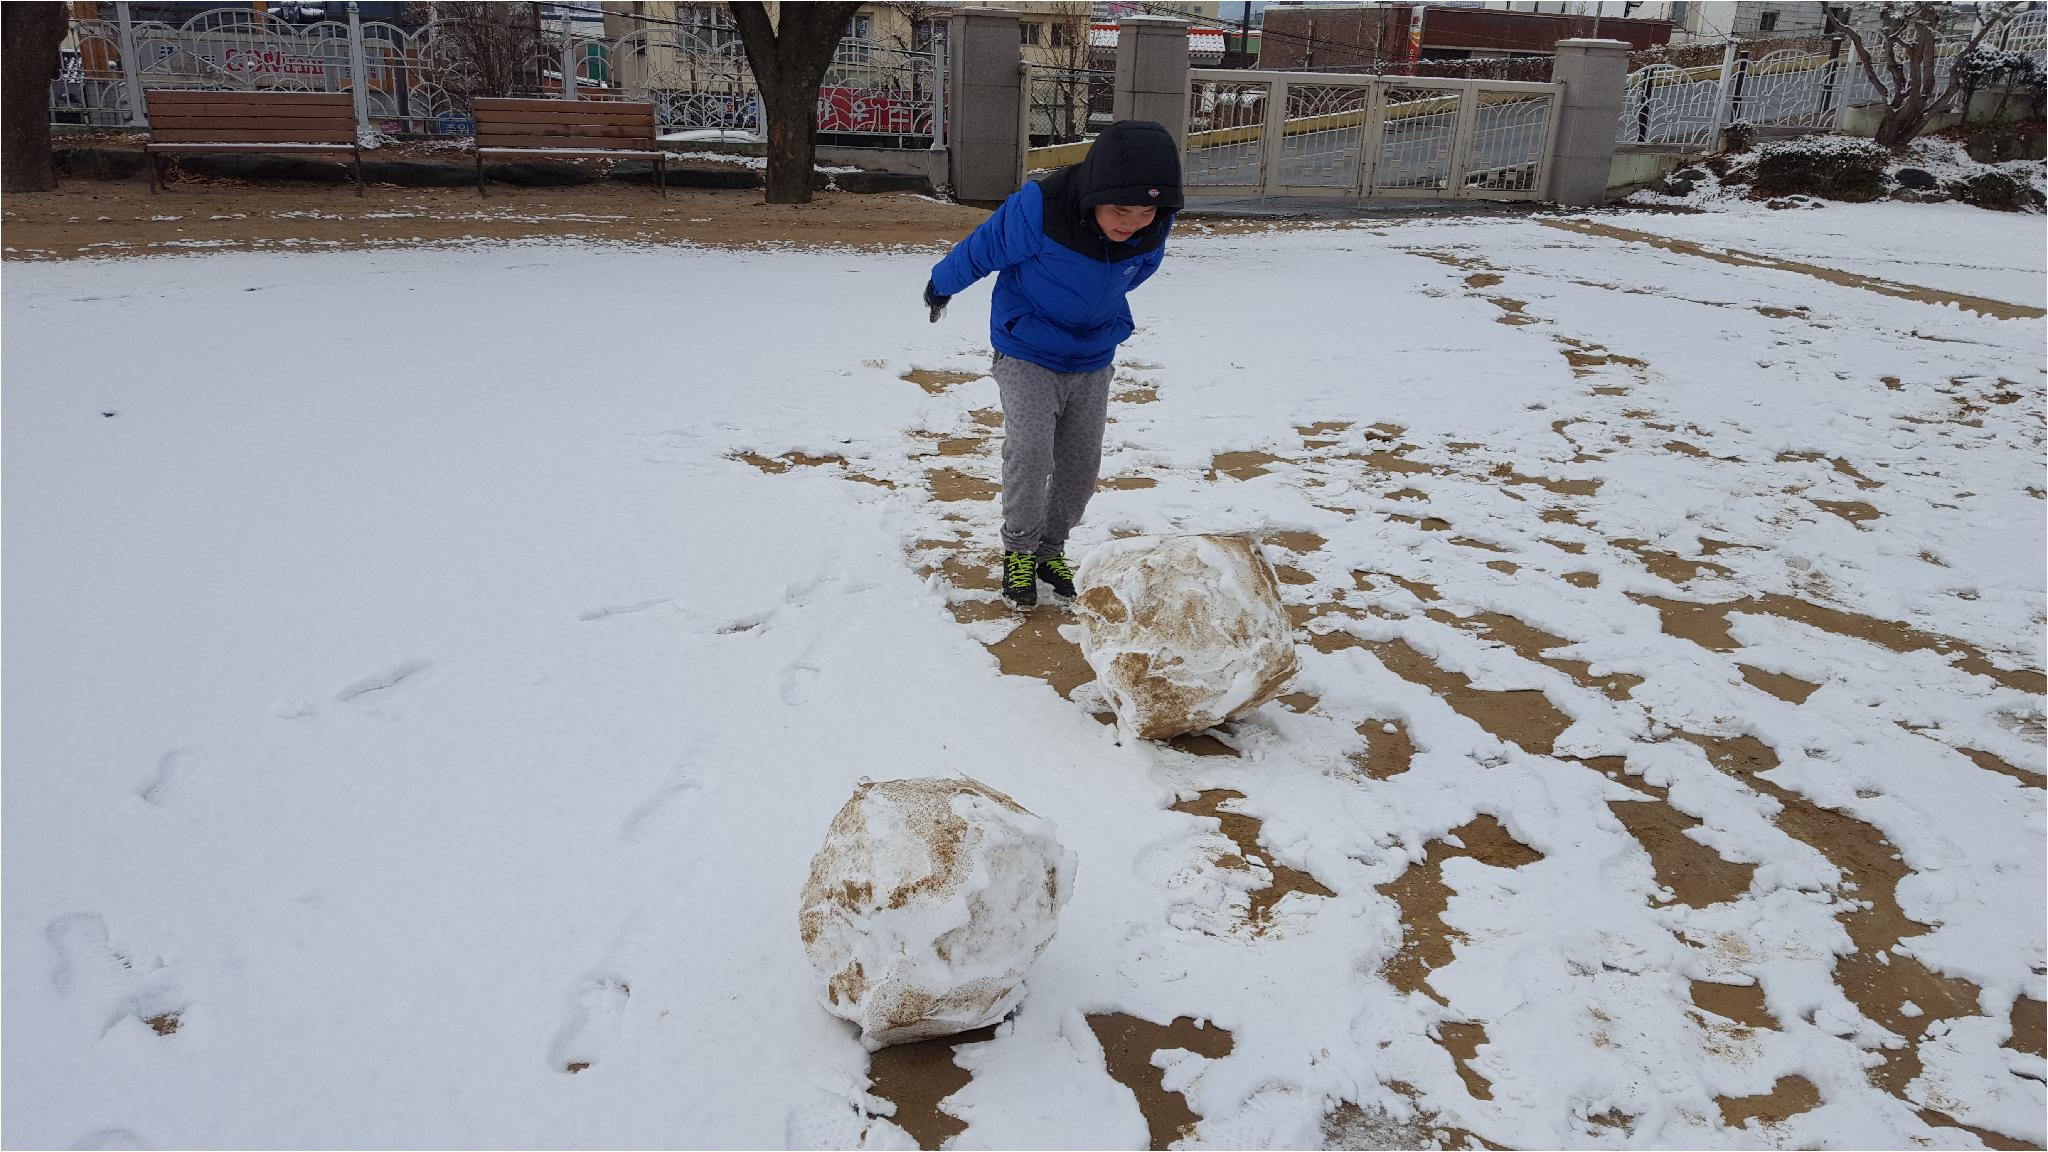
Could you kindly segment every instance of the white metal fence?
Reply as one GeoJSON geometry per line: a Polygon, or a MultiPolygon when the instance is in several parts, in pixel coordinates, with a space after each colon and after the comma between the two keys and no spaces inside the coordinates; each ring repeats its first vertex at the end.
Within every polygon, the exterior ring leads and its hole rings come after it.
{"type": "MultiPolygon", "coordinates": [[[[665,134],[762,133],[761,103],[741,43],[728,29],[710,26],[649,27],[612,39],[535,28],[496,18],[434,19],[415,29],[357,20],[351,3],[348,20],[295,25],[249,7],[205,10],[178,25],[121,20],[74,20],[75,44],[50,92],[53,120],[112,127],[146,125],[142,94],[156,88],[258,89],[355,93],[359,125],[364,131],[459,136],[471,134],[470,100],[477,96],[644,100],[655,104],[657,123],[665,134]]],[[[943,142],[943,40],[917,51],[888,43],[842,40],[818,93],[818,131],[824,134],[921,145],[943,142]]]]}
{"type": "Polygon", "coordinates": [[[1337,74],[1195,69],[1191,71],[1190,108],[1183,178],[1191,195],[1379,196],[1504,199],[1538,199],[1544,194],[1559,86],[1554,84],[1337,74]]]}
{"type": "MultiPolygon", "coordinates": [[[[1753,56],[1750,47],[1731,43],[1721,63],[1689,68],[1657,63],[1628,74],[1616,141],[1622,145],[1660,145],[1695,151],[1715,149],[1722,128],[1741,121],[1766,129],[1825,130],[1839,127],[1848,109],[1885,101],[1857,60],[1853,47],[1837,39],[1820,48],[1788,48],[1753,56]]],[[[1986,47],[2039,53],[2048,47],[2048,9],[2022,12],[1985,43],[1986,47]]],[[[1967,41],[1948,39],[1937,47],[1935,87],[1943,89],[1967,41]]]]}

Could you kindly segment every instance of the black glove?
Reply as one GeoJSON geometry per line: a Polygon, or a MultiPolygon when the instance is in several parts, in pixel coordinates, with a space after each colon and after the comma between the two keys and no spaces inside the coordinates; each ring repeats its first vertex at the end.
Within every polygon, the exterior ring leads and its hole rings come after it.
{"type": "Polygon", "coordinates": [[[929,318],[931,323],[936,323],[942,315],[952,297],[939,294],[936,289],[935,284],[929,280],[923,291],[923,299],[929,310],[929,318]]]}

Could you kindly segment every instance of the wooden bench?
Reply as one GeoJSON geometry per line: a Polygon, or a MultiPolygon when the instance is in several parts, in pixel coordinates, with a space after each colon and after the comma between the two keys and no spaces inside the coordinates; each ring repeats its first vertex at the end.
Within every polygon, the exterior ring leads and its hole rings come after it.
{"type": "Polygon", "coordinates": [[[345,93],[180,90],[160,89],[145,92],[150,139],[144,151],[152,155],[151,190],[155,193],[164,183],[166,154],[238,152],[261,153],[351,153],[357,195],[363,195],[361,158],[351,94],[345,93]]]}
{"type": "Polygon", "coordinates": [[[539,156],[584,156],[653,159],[662,196],[666,197],[665,168],[666,152],[657,147],[653,103],[600,100],[477,98],[472,101],[477,160],[477,182],[480,195],[486,195],[485,158],[516,155],[539,156]]]}

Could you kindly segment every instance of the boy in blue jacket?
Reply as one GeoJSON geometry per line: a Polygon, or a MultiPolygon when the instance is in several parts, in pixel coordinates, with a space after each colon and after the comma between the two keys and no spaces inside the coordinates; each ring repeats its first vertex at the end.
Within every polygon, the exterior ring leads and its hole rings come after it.
{"type": "Polygon", "coordinates": [[[1119,121],[1098,136],[1085,159],[1012,194],[995,213],[933,267],[923,296],[935,323],[951,298],[991,272],[998,273],[989,322],[1004,422],[1002,477],[1002,593],[1017,608],[1033,607],[1041,578],[1061,597],[1074,596],[1073,572],[1063,550],[1070,531],[1080,520],[1097,482],[1114,352],[1135,328],[1125,296],[1152,275],[1162,260],[1174,213],[1182,206],[1179,146],[1165,127],[1149,121],[1119,121]]]}

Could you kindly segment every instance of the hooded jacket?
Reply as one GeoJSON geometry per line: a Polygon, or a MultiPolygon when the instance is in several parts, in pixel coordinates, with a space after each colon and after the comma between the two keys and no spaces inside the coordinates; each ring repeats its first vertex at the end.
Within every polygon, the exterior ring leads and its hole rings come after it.
{"type": "Polygon", "coordinates": [[[991,341],[997,351],[1062,373],[1088,372],[1107,366],[1135,326],[1125,297],[1158,269],[1175,211],[1182,206],[1179,149],[1163,125],[1144,121],[1120,121],[1099,135],[1086,158],[1018,191],[931,270],[931,284],[940,296],[954,296],[993,271],[998,274],[991,306],[991,341]],[[1099,204],[1155,204],[1159,210],[1153,222],[1122,244],[1109,239],[1094,222],[1093,208],[1099,204]]]}

